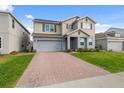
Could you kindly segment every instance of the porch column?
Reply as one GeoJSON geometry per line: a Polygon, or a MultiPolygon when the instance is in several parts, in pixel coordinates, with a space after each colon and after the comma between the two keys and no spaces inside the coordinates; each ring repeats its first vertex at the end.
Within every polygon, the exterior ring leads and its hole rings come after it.
{"type": "Polygon", "coordinates": [[[70,49],[70,37],[68,35],[67,40],[67,49],[70,49]]]}
{"type": "Polygon", "coordinates": [[[80,48],[80,37],[78,37],[77,42],[77,48],[80,48]]]}

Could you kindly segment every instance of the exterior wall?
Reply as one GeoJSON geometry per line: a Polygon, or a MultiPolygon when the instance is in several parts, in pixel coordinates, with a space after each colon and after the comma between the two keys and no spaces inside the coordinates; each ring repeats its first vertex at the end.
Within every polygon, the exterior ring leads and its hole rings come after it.
{"type": "Polygon", "coordinates": [[[47,34],[61,34],[62,33],[61,29],[61,25],[60,24],[56,24],[56,32],[43,32],[43,24],[44,24],[46,23],[38,22],[34,22],[34,33],[38,33],[47,34]]]}
{"type": "Polygon", "coordinates": [[[23,47],[22,49],[22,44],[23,42],[25,46],[27,43],[28,41],[29,43],[30,38],[29,40],[29,35],[21,25],[20,27],[20,24],[8,13],[0,13],[0,37],[2,37],[2,48],[0,50],[0,54],[8,54],[13,51],[20,51],[26,48],[27,47],[23,47]],[[15,27],[13,30],[12,25],[12,19],[14,19],[15,23],[15,27]]]}
{"type": "Polygon", "coordinates": [[[107,43],[107,39],[96,39],[96,47],[100,48],[100,45],[102,49],[107,50],[108,50],[107,45],[108,47],[107,43]]]}
{"type": "Polygon", "coordinates": [[[95,23],[94,23],[90,20],[88,19],[86,22],[86,18],[82,18],[84,19],[80,19],[78,22],[78,28],[82,30],[89,35],[94,37],[95,35],[95,23]],[[87,29],[81,28],[81,23],[87,23],[92,24],[92,31],[91,29],[87,29]]]}
{"type": "Polygon", "coordinates": [[[8,14],[0,13],[0,36],[2,39],[2,48],[0,50],[0,54],[8,54],[9,52],[8,53],[9,49],[9,38],[7,37],[9,37],[8,33],[9,29],[9,20],[8,22],[9,17],[8,14]]]}
{"type": "MultiPolygon", "coordinates": [[[[63,22],[62,22],[62,35],[63,35],[73,30],[73,29],[66,29],[66,24],[72,25],[72,23],[76,21],[77,18],[76,17],[75,18],[70,19],[63,22]]],[[[75,26],[75,30],[77,27],[75,26]]],[[[76,24],[75,25],[76,25],[76,24]]]]}
{"type": "Polygon", "coordinates": [[[29,34],[25,31],[24,27],[23,29],[21,25],[20,27],[20,24],[11,16],[9,16],[9,52],[16,51],[20,51],[25,50],[28,43],[30,39],[29,38],[29,34]],[[12,20],[14,20],[15,26],[16,27],[12,28],[12,20]]]}

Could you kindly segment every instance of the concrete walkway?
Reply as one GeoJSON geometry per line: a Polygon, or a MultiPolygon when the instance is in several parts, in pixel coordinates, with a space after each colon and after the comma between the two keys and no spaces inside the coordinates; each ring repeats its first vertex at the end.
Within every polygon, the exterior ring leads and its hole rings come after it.
{"type": "Polygon", "coordinates": [[[95,77],[84,79],[72,81],[59,84],[52,85],[50,86],[46,86],[43,88],[124,88],[124,72],[120,73],[114,74],[110,74],[102,76],[95,77]]]}
{"type": "Polygon", "coordinates": [[[26,70],[19,81],[18,80],[17,87],[36,87],[49,85],[69,81],[81,79],[92,77],[96,77],[97,76],[109,74],[110,73],[100,68],[79,59],[67,53],[61,52],[40,52],[42,53],[37,53],[33,59],[31,63],[26,70]]]}

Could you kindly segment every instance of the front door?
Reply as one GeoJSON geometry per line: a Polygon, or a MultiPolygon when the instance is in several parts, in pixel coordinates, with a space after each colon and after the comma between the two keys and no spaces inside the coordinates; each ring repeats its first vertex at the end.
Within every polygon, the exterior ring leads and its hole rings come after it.
{"type": "Polygon", "coordinates": [[[77,49],[77,37],[71,37],[70,40],[70,48],[74,50],[77,49]]]}

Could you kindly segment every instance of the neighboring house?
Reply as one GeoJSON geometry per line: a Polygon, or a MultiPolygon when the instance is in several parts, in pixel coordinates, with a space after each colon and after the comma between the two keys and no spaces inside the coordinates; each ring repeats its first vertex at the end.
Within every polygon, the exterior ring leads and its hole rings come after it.
{"type": "Polygon", "coordinates": [[[33,38],[34,42],[33,43],[33,48],[37,51],[65,51],[66,49],[70,49],[77,50],[79,48],[94,48],[95,46],[95,26],[96,22],[89,17],[85,17],[81,18],[77,16],[73,17],[63,21],[56,21],[40,19],[34,19],[33,22],[34,27],[33,38]]]}
{"type": "Polygon", "coordinates": [[[0,12],[0,54],[8,54],[13,51],[21,51],[26,49],[27,43],[28,43],[30,39],[29,37],[30,33],[28,31],[15,17],[9,12],[0,12]]]}
{"type": "Polygon", "coordinates": [[[96,47],[106,50],[120,51],[124,51],[124,29],[118,28],[112,28],[108,29],[106,32],[102,33],[98,33],[95,35],[96,43],[96,47]]]}

